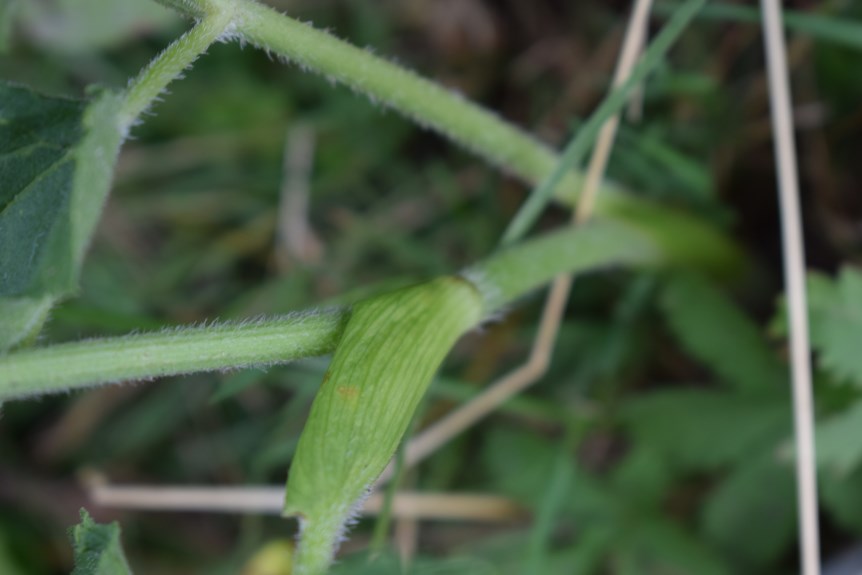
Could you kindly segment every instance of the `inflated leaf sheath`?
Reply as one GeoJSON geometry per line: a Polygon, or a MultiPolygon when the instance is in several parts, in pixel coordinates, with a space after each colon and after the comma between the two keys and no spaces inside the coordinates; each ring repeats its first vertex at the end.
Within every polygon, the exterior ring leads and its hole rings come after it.
{"type": "Polygon", "coordinates": [[[461,278],[449,276],[366,300],[356,305],[310,413],[288,479],[285,514],[300,516],[303,524],[303,547],[309,549],[327,544],[321,541],[308,540],[340,529],[390,460],[436,370],[459,336],[479,321],[481,314],[481,299],[473,285],[461,278]]]}

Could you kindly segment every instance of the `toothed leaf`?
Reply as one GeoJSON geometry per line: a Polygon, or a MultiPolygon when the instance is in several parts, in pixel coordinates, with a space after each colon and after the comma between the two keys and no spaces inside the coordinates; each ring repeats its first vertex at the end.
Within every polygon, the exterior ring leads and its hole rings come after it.
{"type": "Polygon", "coordinates": [[[773,446],[782,439],[789,428],[789,407],[786,402],[768,397],[754,399],[743,395],[693,389],[675,389],[651,393],[643,397],[629,400],[622,410],[622,420],[633,438],[661,454],[671,463],[681,469],[695,471],[711,471],[723,466],[743,463],[756,453],[773,446]]]}
{"type": "Polygon", "coordinates": [[[836,280],[830,281],[812,274],[808,284],[816,284],[810,288],[809,303],[812,345],[819,353],[821,365],[839,377],[853,382],[858,385],[862,385],[862,355],[859,351],[862,340],[862,274],[859,270],[845,266],[836,280]]]}
{"type": "Polygon", "coordinates": [[[795,525],[795,508],[791,503],[794,498],[794,480],[791,466],[780,464],[770,457],[760,457],[738,467],[715,488],[705,506],[702,519],[705,537],[727,558],[732,558],[750,568],[746,572],[760,573],[786,551],[793,538],[795,525]]]}
{"type": "Polygon", "coordinates": [[[824,420],[817,425],[816,433],[817,445],[816,454],[820,468],[838,476],[846,476],[856,469],[862,459],[862,442],[858,438],[862,437],[862,401],[858,401],[849,408],[824,420]]]}
{"type": "Polygon", "coordinates": [[[80,512],[81,522],[70,530],[70,535],[74,549],[74,557],[75,565],[72,575],[132,575],[121,546],[119,525],[115,522],[108,524],[97,524],[83,508],[80,512]]]}
{"type": "Polygon", "coordinates": [[[734,388],[746,392],[776,392],[785,388],[788,380],[786,370],[769,346],[759,328],[724,294],[699,275],[676,275],[668,284],[661,298],[661,305],[670,328],[682,346],[718,375],[721,379],[734,388]]]}
{"type": "MultiPolygon", "coordinates": [[[[858,354],[859,344],[862,339],[862,273],[856,268],[848,266],[843,268],[837,278],[832,278],[820,273],[812,272],[807,275],[807,288],[811,346],[818,352],[818,365],[835,378],[862,386],[862,354],[858,354]]],[[[778,306],[778,311],[770,326],[771,331],[777,336],[786,337],[788,331],[786,301],[782,298],[778,306]]]]}

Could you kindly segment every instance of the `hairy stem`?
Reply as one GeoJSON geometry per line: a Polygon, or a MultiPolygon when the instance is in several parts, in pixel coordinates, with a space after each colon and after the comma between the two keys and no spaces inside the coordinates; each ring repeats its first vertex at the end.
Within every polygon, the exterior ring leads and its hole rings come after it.
{"type": "MultiPolygon", "coordinates": [[[[552,148],[489,111],[450,90],[309,25],[293,19],[253,0],[211,0],[217,11],[221,5],[229,5],[235,14],[236,33],[250,43],[345,85],[391,108],[481,156],[504,171],[529,182],[539,182],[557,166],[558,156],[552,148]]],[[[167,5],[193,15],[199,15],[210,3],[199,0],[159,0],[167,5]]],[[[558,193],[570,199],[577,193],[583,176],[571,170],[565,175],[558,193]]]]}
{"type": "Polygon", "coordinates": [[[300,521],[300,538],[301,544],[297,546],[293,561],[293,571],[290,575],[325,575],[330,567],[337,543],[332,536],[343,532],[344,528],[342,518],[335,518],[330,521],[300,521]]]}
{"type": "MultiPolygon", "coordinates": [[[[203,14],[229,13],[233,15],[231,32],[258,46],[344,84],[436,131],[501,168],[532,184],[545,183],[544,190],[534,202],[543,202],[545,193],[550,191],[556,199],[569,203],[578,196],[583,178],[568,161],[561,165],[561,156],[546,145],[485,109],[434,83],[312,27],[292,19],[252,0],[158,0],[196,18],[203,14]]],[[[670,226],[686,233],[665,244],[679,251],[703,249],[721,250],[742,260],[741,254],[717,229],[687,214],[628,194],[615,185],[604,182],[594,210],[597,215],[615,219],[634,220],[656,227],[670,226]],[[680,237],[698,239],[681,242],[680,237]]],[[[658,45],[650,48],[653,60],[658,60],[671,44],[681,28],[702,5],[702,0],[688,0],[686,7],[666,28],[658,45]]],[[[588,130],[577,140],[579,149],[590,143],[592,139],[588,130]]],[[[508,240],[518,237],[527,229],[522,221],[517,231],[510,232],[508,240]]],[[[593,116],[600,119],[612,106],[607,104],[593,116]]],[[[645,63],[645,72],[656,62],[645,63]]]]}
{"type": "Polygon", "coordinates": [[[222,8],[205,7],[207,11],[193,28],[170,45],[130,82],[125,101],[121,110],[119,119],[121,130],[126,133],[141,114],[149,108],[171,81],[181,76],[182,72],[187,68],[216,41],[228,34],[232,25],[233,11],[222,8]]]}
{"type": "Polygon", "coordinates": [[[261,366],[330,353],[336,345],[349,315],[344,308],[317,312],[296,313],[259,321],[206,325],[112,338],[89,340],[22,351],[0,357],[0,398],[5,400],[123,381],[147,379],[163,376],[255,366],[261,366]]]}
{"type": "MultiPolygon", "coordinates": [[[[344,309],[324,311],[301,312],[259,321],[211,325],[62,344],[16,352],[0,357],[0,401],[66,390],[91,387],[107,383],[286,362],[305,357],[328,354],[335,349],[350,313],[344,309]]],[[[482,319],[486,318],[528,292],[545,284],[558,274],[586,271],[620,265],[645,266],[660,264],[691,265],[717,273],[726,273],[739,263],[736,252],[714,238],[698,236],[673,220],[659,220],[662,225],[654,227],[635,217],[618,221],[604,220],[543,235],[502,250],[463,271],[460,275],[475,285],[482,295],[482,319]],[[691,241],[681,245],[672,239],[686,233],[691,241]]]]}

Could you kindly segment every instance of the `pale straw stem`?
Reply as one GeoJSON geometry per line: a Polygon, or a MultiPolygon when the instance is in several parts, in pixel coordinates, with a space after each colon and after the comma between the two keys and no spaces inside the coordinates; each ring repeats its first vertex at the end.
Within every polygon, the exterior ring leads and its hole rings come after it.
{"type": "MultiPolygon", "coordinates": [[[[281,514],[284,500],[284,486],[229,487],[187,486],[110,485],[102,481],[93,481],[89,487],[89,494],[92,501],[100,507],[152,511],[257,514],[281,514]]],[[[449,521],[506,522],[522,519],[526,516],[525,510],[512,500],[500,496],[476,494],[429,493],[402,491],[395,494],[391,512],[394,517],[401,519],[449,521]]],[[[383,493],[373,493],[365,502],[361,511],[362,515],[371,516],[378,514],[383,506],[383,493]]]]}
{"type": "Polygon", "coordinates": [[[776,0],[762,0],[763,22],[776,161],[778,175],[785,285],[788,304],[792,384],[793,388],[797,486],[801,563],[803,575],[816,575],[820,574],[817,491],[814,434],[814,420],[805,279],[805,259],[797,176],[797,164],[793,133],[786,50],[782,25],[781,3],[776,0]]]}

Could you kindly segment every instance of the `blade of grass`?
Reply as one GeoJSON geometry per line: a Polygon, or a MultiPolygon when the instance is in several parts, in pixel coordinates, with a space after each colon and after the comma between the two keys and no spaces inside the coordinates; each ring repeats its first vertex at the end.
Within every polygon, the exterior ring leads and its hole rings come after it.
{"type": "MultiPolygon", "coordinates": [[[[231,33],[275,54],[352,88],[389,107],[486,159],[492,164],[535,185],[556,170],[566,172],[555,176],[559,184],[553,187],[559,201],[572,204],[582,184],[583,174],[571,169],[563,170],[558,155],[553,149],[487,110],[432,82],[310,26],[299,22],[253,0],[158,0],[196,18],[224,12],[233,15],[231,33]]],[[[602,199],[596,207],[597,211],[611,218],[647,222],[656,227],[679,227],[681,235],[692,236],[684,245],[677,238],[668,246],[677,251],[684,251],[687,246],[698,246],[699,250],[719,247],[725,250],[731,246],[717,230],[681,212],[659,206],[626,193],[618,186],[603,180],[602,199]]],[[[664,34],[660,34],[652,49],[658,52],[674,27],[669,25],[664,34]]],[[[686,4],[677,16],[683,17],[690,4],[686,4]]],[[[693,8],[706,0],[691,2],[693,8]]],[[[587,147],[592,140],[591,136],[585,138],[587,147]]]]}
{"type": "MultiPolygon", "coordinates": [[[[807,35],[817,40],[835,43],[856,49],[862,49],[862,22],[856,22],[835,16],[792,10],[786,10],[783,15],[783,23],[788,30],[807,35]]],[[[759,24],[761,20],[760,12],[753,6],[712,2],[699,14],[698,18],[722,21],[731,21],[755,24],[759,24]]],[[[677,2],[659,2],[656,7],[656,12],[662,14],[672,14],[681,4],[677,2]]]]}
{"type": "Polygon", "coordinates": [[[381,509],[374,527],[371,541],[369,545],[372,560],[384,552],[392,518],[392,508],[395,495],[402,478],[404,469],[403,465],[404,457],[404,445],[402,444],[396,453],[395,462],[395,480],[383,491],[383,499],[381,509]]]}
{"type": "Polygon", "coordinates": [[[639,63],[635,66],[626,80],[607,97],[566,147],[555,168],[530,194],[527,200],[509,224],[501,241],[504,245],[513,242],[524,236],[552,197],[566,173],[581,162],[606,121],[617,113],[625,106],[629,96],[644,79],[661,64],[668,51],[707,0],[687,0],[673,15],[671,19],[647,49],[639,63]]]}
{"type": "Polygon", "coordinates": [[[554,523],[563,504],[566,495],[570,492],[574,476],[572,467],[573,463],[573,452],[581,436],[577,424],[572,424],[568,428],[559,450],[558,456],[551,473],[546,492],[541,502],[529,539],[527,550],[527,556],[523,573],[528,575],[546,572],[546,568],[549,544],[552,534],[554,523]]]}
{"type": "MultiPolygon", "coordinates": [[[[419,521],[415,518],[403,517],[396,519],[392,531],[393,547],[400,560],[402,571],[409,572],[417,550],[421,530],[419,521]]],[[[406,477],[394,483],[404,490],[413,489],[418,482],[418,473],[415,471],[406,475],[406,477]]],[[[403,470],[403,442],[402,444],[401,454],[403,470]]]]}
{"type": "MultiPolygon", "coordinates": [[[[568,425],[567,432],[560,448],[560,452],[530,536],[524,573],[545,573],[552,532],[561,502],[569,490],[572,480],[571,454],[581,436],[579,424],[568,425]]],[[[599,131],[597,142],[587,170],[584,190],[575,207],[573,218],[575,224],[582,224],[592,217],[600,183],[604,176],[619,124],[620,118],[618,110],[603,122],[599,131]]],[[[645,43],[652,0],[636,0],[614,76],[614,87],[624,85],[632,79],[635,63],[645,43]]],[[[552,287],[552,297],[560,293],[562,298],[567,299],[574,281],[571,275],[556,278],[552,287]]],[[[553,323],[554,340],[561,322],[562,307],[553,323]]],[[[642,84],[638,83],[635,88],[640,89],[642,84]]]]}

